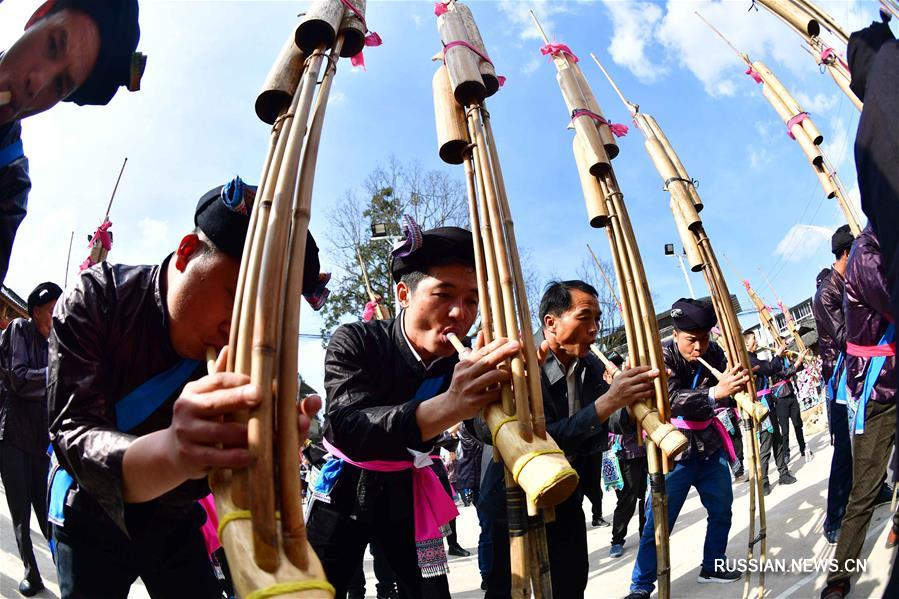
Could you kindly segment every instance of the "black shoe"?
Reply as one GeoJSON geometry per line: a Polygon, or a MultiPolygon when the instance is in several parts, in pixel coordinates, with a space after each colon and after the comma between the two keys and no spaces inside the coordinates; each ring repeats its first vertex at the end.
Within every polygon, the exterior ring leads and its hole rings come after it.
{"type": "Polygon", "coordinates": [[[601,517],[594,517],[592,520],[592,526],[597,527],[606,527],[611,526],[609,522],[605,520],[600,516],[601,517]]]}
{"type": "Polygon", "coordinates": [[[649,593],[642,591],[636,591],[629,593],[624,599],[647,599],[651,596],[649,593]]]}
{"type": "Polygon", "coordinates": [[[482,576],[481,582],[480,589],[487,592],[488,588],[486,578],[482,576]]]}
{"type": "Polygon", "coordinates": [[[830,545],[837,545],[840,535],[840,529],[838,528],[833,530],[824,532],[824,536],[827,541],[830,545]]]}
{"type": "Polygon", "coordinates": [[[742,575],[739,571],[720,570],[722,571],[707,570],[702,567],[696,582],[701,583],[721,583],[723,584],[732,583],[740,579],[742,575]]]}
{"type": "Polygon", "coordinates": [[[31,581],[27,579],[23,579],[20,583],[18,589],[20,594],[27,597],[34,596],[45,588],[42,581],[39,577],[36,581],[31,581]]]}
{"type": "Polygon", "coordinates": [[[780,476],[778,483],[784,485],[789,485],[798,482],[796,478],[791,473],[787,472],[786,474],[780,476]]]}
{"type": "Polygon", "coordinates": [[[449,545],[447,553],[452,556],[463,557],[467,557],[471,555],[471,553],[459,545],[454,543],[453,545],[449,545]]]}
{"type": "Polygon", "coordinates": [[[820,594],[820,599],[842,599],[848,595],[850,588],[850,581],[847,579],[842,580],[827,584],[820,594]]]}
{"type": "Polygon", "coordinates": [[[771,487],[768,481],[763,482],[763,492],[765,496],[766,496],[770,495],[771,491],[771,487]]]}

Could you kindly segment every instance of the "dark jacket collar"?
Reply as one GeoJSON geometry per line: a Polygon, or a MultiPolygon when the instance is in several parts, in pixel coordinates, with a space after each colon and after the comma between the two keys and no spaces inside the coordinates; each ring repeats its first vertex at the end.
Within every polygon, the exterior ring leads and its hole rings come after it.
{"type": "MultiPolygon", "coordinates": [[[[566,379],[567,371],[552,351],[549,351],[544,362],[542,369],[550,385],[554,385],[561,380],[566,379]]],[[[546,339],[542,328],[535,332],[535,346],[539,347],[541,343],[546,339]]],[[[575,362],[575,369],[576,377],[579,377],[584,367],[584,360],[578,357],[575,362]]]]}

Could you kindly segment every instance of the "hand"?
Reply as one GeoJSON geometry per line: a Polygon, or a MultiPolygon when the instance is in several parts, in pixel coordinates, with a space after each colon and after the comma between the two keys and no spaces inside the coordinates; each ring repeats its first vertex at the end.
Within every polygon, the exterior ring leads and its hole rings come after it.
{"type": "Polygon", "coordinates": [[[454,417],[453,422],[457,422],[474,417],[482,407],[500,399],[500,391],[499,384],[511,380],[510,371],[498,367],[507,359],[519,352],[520,342],[498,338],[485,346],[481,346],[480,339],[475,349],[461,358],[454,370],[453,377],[446,395],[450,410],[454,417]]]}
{"type": "Polygon", "coordinates": [[[608,391],[596,401],[598,414],[601,406],[604,412],[611,413],[623,407],[629,406],[635,402],[652,398],[654,390],[653,382],[659,375],[659,370],[644,366],[639,366],[632,368],[623,369],[620,375],[615,378],[611,384],[608,391]]]}
{"type": "Polygon", "coordinates": [[[786,346],[785,345],[781,345],[775,349],[774,354],[775,356],[780,357],[784,354],[786,350],[786,346]]]}
{"type": "Polygon", "coordinates": [[[714,395],[716,399],[720,399],[731,396],[745,388],[749,381],[749,374],[747,370],[738,364],[724,371],[721,378],[718,383],[714,388],[714,395]]]}
{"type": "Polygon", "coordinates": [[[540,345],[536,350],[538,363],[542,368],[548,355],[550,351],[550,346],[548,340],[543,340],[540,345]]]}

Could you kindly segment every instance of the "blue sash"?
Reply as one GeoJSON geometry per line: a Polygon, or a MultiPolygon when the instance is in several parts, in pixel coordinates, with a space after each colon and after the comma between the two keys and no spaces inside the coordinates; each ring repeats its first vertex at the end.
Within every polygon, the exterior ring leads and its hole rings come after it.
{"type": "Polygon", "coordinates": [[[700,364],[694,377],[692,384],[691,389],[696,389],[703,368],[702,364],[700,364]]]}
{"type": "Polygon", "coordinates": [[[826,385],[826,397],[828,401],[834,401],[839,404],[847,404],[847,375],[844,362],[845,353],[840,351],[831,376],[826,385]]]}
{"type": "MultiPolygon", "coordinates": [[[[863,434],[865,430],[865,419],[866,405],[872,393],[886,359],[886,356],[876,356],[869,359],[866,369],[862,391],[858,400],[858,404],[854,426],[854,430],[855,434],[863,434]]],[[[895,335],[895,324],[891,322],[877,345],[880,346],[892,343],[895,335]]]]}
{"type": "MultiPolygon", "coordinates": [[[[185,384],[199,365],[199,361],[184,359],[173,367],[144,382],[115,404],[116,426],[120,432],[129,432],[144,421],[185,384]]],[[[49,490],[48,509],[48,520],[58,526],[64,526],[64,510],[70,490],[74,485],[74,478],[58,464],[55,455],[51,455],[51,466],[48,483],[49,490]]]]}
{"type": "Polygon", "coordinates": [[[4,168],[8,166],[14,161],[24,157],[24,150],[22,140],[20,139],[1,149],[0,150],[0,168],[4,168]]]}

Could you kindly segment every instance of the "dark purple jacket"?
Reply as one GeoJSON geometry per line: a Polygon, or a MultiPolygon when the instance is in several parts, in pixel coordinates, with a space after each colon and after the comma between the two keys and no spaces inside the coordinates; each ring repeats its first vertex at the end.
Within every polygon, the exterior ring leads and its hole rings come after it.
{"type": "MultiPolygon", "coordinates": [[[[878,344],[893,317],[891,313],[889,293],[882,263],[879,243],[869,224],[853,244],[846,271],[846,292],[844,302],[844,309],[846,317],[846,339],[848,343],[864,346],[873,346],[878,344]]],[[[886,358],[870,398],[880,402],[893,402],[897,387],[896,357],[886,358]]],[[[869,359],[847,355],[847,388],[854,398],[858,398],[862,390],[869,359]]]]}
{"type": "MultiPolygon", "coordinates": [[[[26,215],[28,195],[31,188],[31,183],[28,170],[28,159],[23,156],[5,166],[0,165],[0,284],[5,279],[16,232],[26,215]]],[[[0,150],[18,142],[21,138],[21,125],[16,121],[6,125],[0,125],[0,150]]]]}
{"type": "Polygon", "coordinates": [[[8,355],[2,357],[5,365],[1,376],[4,396],[0,404],[0,441],[11,444],[28,453],[45,458],[49,441],[47,403],[47,376],[48,344],[30,319],[16,318],[2,334],[8,338],[8,355]]]}
{"type": "Polygon", "coordinates": [[[812,306],[813,313],[819,337],[819,349],[822,360],[822,379],[826,385],[832,375],[838,355],[845,350],[846,337],[845,320],[843,309],[843,300],[845,293],[845,280],[836,269],[823,269],[816,278],[817,289],[812,306]]]}
{"type": "MultiPolygon", "coordinates": [[[[681,417],[685,420],[704,421],[715,417],[714,407],[728,407],[731,398],[720,398],[714,405],[709,399],[709,389],[717,384],[712,374],[697,361],[687,361],[678,350],[673,340],[663,344],[663,357],[665,365],[672,373],[668,378],[668,387],[671,419],[681,417]]],[[[723,446],[722,440],[716,428],[711,425],[700,431],[681,430],[690,441],[688,448],[675,458],[675,461],[708,456],[723,446]]],[[[723,350],[714,342],[710,342],[709,346],[702,358],[713,367],[721,371],[725,370],[727,365],[723,350]]]]}

